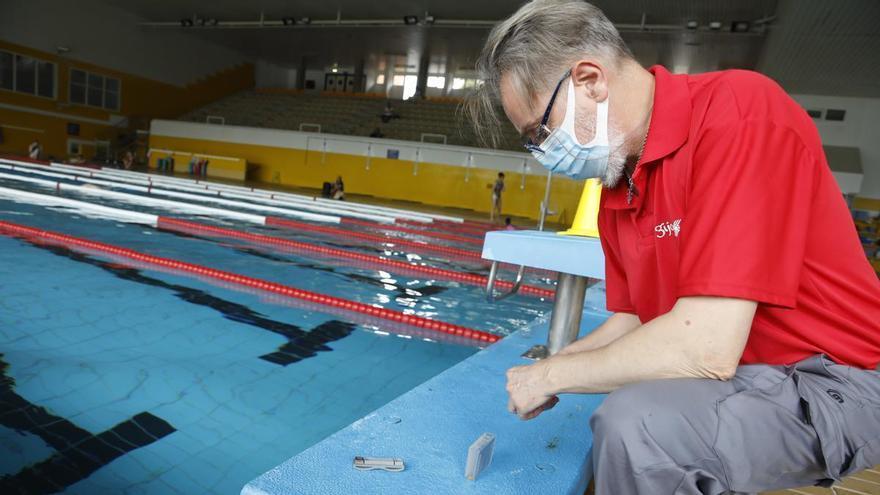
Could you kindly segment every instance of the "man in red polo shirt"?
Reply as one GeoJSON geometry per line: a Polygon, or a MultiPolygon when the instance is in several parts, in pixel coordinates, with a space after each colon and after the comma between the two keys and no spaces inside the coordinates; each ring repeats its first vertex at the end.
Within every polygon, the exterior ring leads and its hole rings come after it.
{"type": "Polygon", "coordinates": [[[535,0],[493,29],[477,66],[486,82],[469,105],[478,133],[498,128],[492,105],[497,99],[537,160],[552,171],[576,178],[600,178],[605,185],[598,222],[606,261],[607,306],[613,315],[600,327],[551,358],[508,371],[509,410],[528,420],[552,405],[560,393],[611,393],[591,420],[596,494],[639,494],[752,492],[811,484],[825,484],[880,462],[880,353],[880,285],[864,255],[843,198],[828,167],[818,134],[808,115],[772,80],[749,71],[727,71],[694,75],[673,75],[661,67],[641,68],[606,17],[589,3],[566,0],[535,0]]]}

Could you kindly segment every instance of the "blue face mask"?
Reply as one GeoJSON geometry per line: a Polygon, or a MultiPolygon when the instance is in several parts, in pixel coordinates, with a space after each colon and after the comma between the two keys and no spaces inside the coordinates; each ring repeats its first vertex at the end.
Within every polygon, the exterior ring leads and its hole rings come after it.
{"type": "Polygon", "coordinates": [[[610,153],[608,134],[608,98],[601,102],[597,103],[595,134],[594,138],[587,144],[578,143],[575,132],[575,87],[570,78],[567,99],[565,116],[561,126],[551,132],[542,143],[532,150],[532,154],[539,163],[554,173],[561,174],[578,180],[604,177],[606,172],[610,153]]]}

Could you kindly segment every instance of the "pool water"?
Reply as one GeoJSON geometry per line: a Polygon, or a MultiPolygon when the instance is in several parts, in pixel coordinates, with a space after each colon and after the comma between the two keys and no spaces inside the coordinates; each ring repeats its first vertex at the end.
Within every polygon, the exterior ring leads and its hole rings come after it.
{"type": "MultiPolygon", "coordinates": [[[[0,493],[237,493],[246,482],[479,350],[474,346],[402,334],[378,324],[357,324],[334,315],[286,304],[268,295],[238,290],[199,279],[132,265],[91,254],[0,235],[0,493]]],[[[209,239],[91,217],[70,209],[45,207],[0,199],[0,219],[120,246],[503,335],[512,332],[550,310],[550,302],[520,295],[492,305],[486,302],[481,288],[443,280],[405,276],[328,258],[308,257],[232,240],[209,239]]],[[[415,253],[304,232],[278,230],[182,215],[175,217],[462,271],[485,272],[483,264],[415,253]]],[[[70,198],[151,213],[150,208],[66,193],[70,198]]],[[[3,179],[0,186],[49,194],[45,189],[3,179]]],[[[533,275],[529,283],[543,283],[533,275]]]]}

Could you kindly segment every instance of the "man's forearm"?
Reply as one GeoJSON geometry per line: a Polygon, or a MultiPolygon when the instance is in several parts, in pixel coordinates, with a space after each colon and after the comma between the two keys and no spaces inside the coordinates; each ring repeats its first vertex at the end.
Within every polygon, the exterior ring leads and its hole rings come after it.
{"type": "Polygon", "coordinates": [[[586,336],[570,344],[558,352],[558,354],[569,354],[593,350],[606,346],[639,327],[641,323],[637,316],[629,313],[614,313],[600,326],[586,336]]]}
{"type": "Polygon", "coordinates": [[[710,300],[699,306],[677,305],[673,310],[622,336],[608,345],[587,351],[553,356],[542,363],[550,394],[567,393],[605,393],[631,383],[666,378],[700,378],[729,379],[734,373],[747,339],[756,304],[749,301],[726,300],[736,304],[719,305],[710,300]]]}

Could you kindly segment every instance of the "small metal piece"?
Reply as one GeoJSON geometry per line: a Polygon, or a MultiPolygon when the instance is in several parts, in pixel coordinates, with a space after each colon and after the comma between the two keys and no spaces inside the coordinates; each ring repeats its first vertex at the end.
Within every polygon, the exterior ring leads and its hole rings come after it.
{"type": "Polygon", "coordinates": [[[549,357],[549,351],[546,345],[540,344],[536,344],[530,348],[524,353],[520,356],[532,360],[540,360],[549,357]]]}
{"type": "Polygon", "coordinates": [[[403,460],[399,458],[375,458],[359,456],[355,456],[353,463],[353,468],[363,471],[369,471],[379,469],[391,472],[399,472],[405,470],[405,465],[403,460]]]}
{"type": "Polygon", "coordinates": [[[465,473],[466,478],[470,480],[475,480],[483,470],[487,468],[491,462],[493,455],[495,440],[494,434],[490,433],[484,433],[468,448],[468,454],[465,473]]]}

